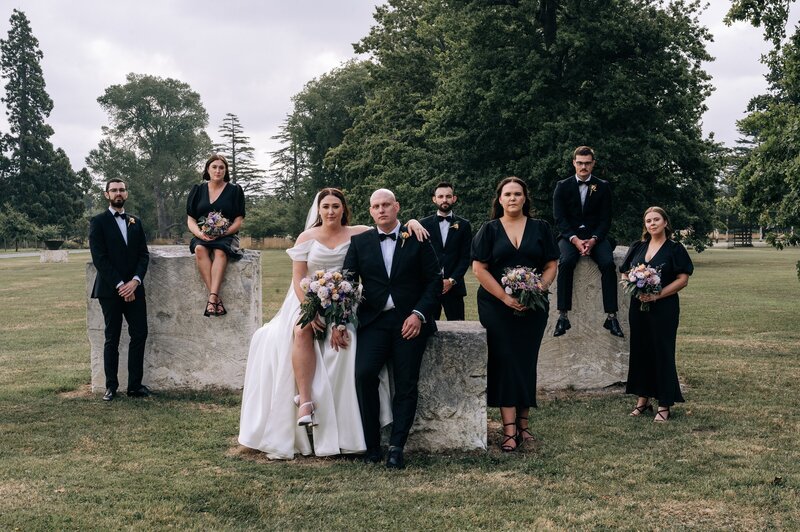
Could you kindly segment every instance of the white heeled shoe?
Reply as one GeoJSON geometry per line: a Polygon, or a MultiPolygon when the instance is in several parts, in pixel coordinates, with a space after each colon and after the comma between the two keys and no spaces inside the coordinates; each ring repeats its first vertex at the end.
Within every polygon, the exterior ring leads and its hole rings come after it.
{"type": "Polygon", "coordinates": [[[313,427],[317,425],[314,418],[314,407],[313,402],[309,401],[298,406],[302,409],[307,406],[310,406],[311,410],[310,414],[299,417],[297,422],[298,426],[305,426],[309,425],[313,427]]]}

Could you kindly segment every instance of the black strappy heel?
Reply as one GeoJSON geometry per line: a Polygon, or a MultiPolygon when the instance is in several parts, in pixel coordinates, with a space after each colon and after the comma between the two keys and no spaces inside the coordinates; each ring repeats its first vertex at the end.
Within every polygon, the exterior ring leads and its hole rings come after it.
{"type": "MultiPolygon", "coordinates": [[[[516,444],[518,435],[516,432],[512,435],[507,435],[503,432],[504,438],[499,446],[503,452],[513,452],[517,448],[516,444]],[[508,445],[510,441],[514,441],[515,446],[508,445]]],[[[503,427],[508,426],[516,426],[516,422],[509,423],[503,424],[503,427]]]]}
{"type": "Polygon", "coordinates": [[[214,293],[210,293],[209,298],[206,304],[204,312],[204,316],[207,317],[218,315],[217,310],[217,303],[211,301],[210,298],[212,295],[218,297],[218,295],[214,293]],[[209,310],[209,306],[211,309],[213,310],[209,310]]]}

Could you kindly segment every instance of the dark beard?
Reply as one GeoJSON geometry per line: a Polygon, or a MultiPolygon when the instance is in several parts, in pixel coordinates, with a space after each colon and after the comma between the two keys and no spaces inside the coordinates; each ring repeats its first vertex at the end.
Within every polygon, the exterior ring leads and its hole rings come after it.
{"type": "Polygon", "coordinates": [[[120,197],[110,201],[111,206],[118,208],[124,207],[125,199],[120,197]]]}
{"type": "Polygon", "coordinates": [[[452,204],[444,203],[442,205],[438,207],[438,210],[444,213],[449,213],[452,209],[452,204]]]}

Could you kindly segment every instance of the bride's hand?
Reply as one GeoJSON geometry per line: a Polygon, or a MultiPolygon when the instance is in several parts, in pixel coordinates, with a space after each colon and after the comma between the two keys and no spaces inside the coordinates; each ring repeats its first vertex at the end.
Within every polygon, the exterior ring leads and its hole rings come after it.
{"type": "Polygon", "coordinates": [[[326,324],[323,318],[318,314],[317,314],[315,318],[311,323],[312,329],[316,332],[324,332],[326,328],[326,324]]]}
{"type": "Polygon", "coordinates": [[[406,226],[415,236],[419,242],[425,241],[429,237],[430,233],[415,219],[412,219],[407,222],[406,226]]]}

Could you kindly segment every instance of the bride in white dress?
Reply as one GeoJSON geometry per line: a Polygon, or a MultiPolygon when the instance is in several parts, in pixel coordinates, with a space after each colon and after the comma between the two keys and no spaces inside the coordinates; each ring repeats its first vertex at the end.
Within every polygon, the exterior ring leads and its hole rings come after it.
{"type": "MultiPolygon", "coordinates": [[[[343,193],[337,189],[327,188],[317,194],[308,215],[306,229],[298,238],[294,247],[286,251],[293,260],[293,282],[278,313],[255,333],[251,341],[244,383],[238,442],[242,445],[265,452],[270,459],[292,459],[296,454],[326,456],[364,452],[366,448],[355,388],[355,370],[356,337],[354,327],[348,323],[349,345],[337,349],[331,347],[331,328],[327,326],[324,340],[313,340],[313,328],[322,329],[325,325],[318,321],[301,330],[297,326],[303,294],[299,287],[300,280],[311,271],[341,269],[352,236],[368,230],[368,226],[348,226],[349,212],[343,193]],[[313,447],[306,427],[309,423],[313,434],[313,447]]],[[[391,423],[388,376],[384,367],[381,377],[381,426],[391,423]]],[[[409,225],[419,239],[428,233],[412,220],[409,225]]]]}

